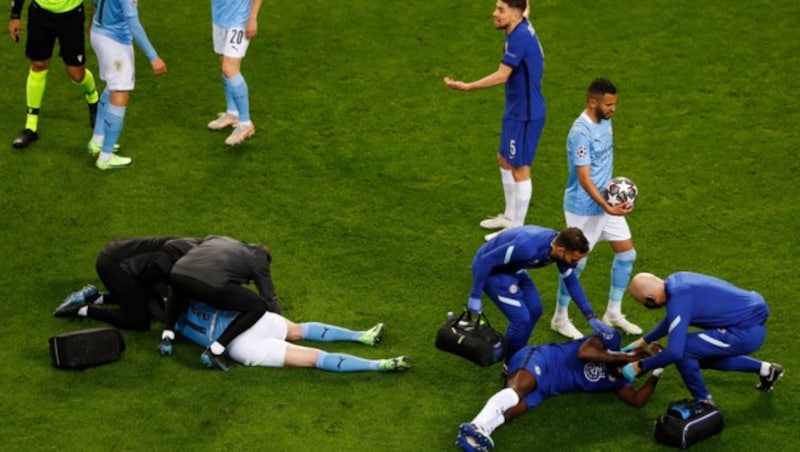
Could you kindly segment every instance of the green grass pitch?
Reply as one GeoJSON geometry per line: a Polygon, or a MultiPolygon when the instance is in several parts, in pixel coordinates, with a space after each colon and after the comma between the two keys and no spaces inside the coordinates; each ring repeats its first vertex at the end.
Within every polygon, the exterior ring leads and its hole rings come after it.
{"type": "MultiPolygon", "coordinates": [[[[80,90],[67,79],[61,61],[53,59],[40,120],[40,140],[25,152],[12,149],[11,142],[24,125],[26,61],[23,44],[0,38],[0,232],[0,414],[0,450],[95,450],[452,451],[458,424],[470,420],[500,386],[499,366],[483,369],[433,348],[434,334],[449,310],[458,310],[468,299],[471,258],[484,237],[476,222],[501,208],[501,190],[495,158],[503,100],[502,88],[470,93],[450,92],[442,82],[443,75],[472,80],[496,69],[504,37],[491,26],[492,2],[380,1],[266,2],[244,66],[257,134],[233,150],[205,126],[224,106],[217,61],[212,52],[209,1],[139,2],[141,21],[170,72],[155,78],[137,49],[137,80],[120,143],[134,165],[110,174],[96,170],[84,147],[90,136],[80,90]],[[173,358],[157,356],[158,324],[149,333],[123,333],[129,348],[120,362],[80,372],[57,371],[49,363],[47,337],[102,324],[52,318],[52,311],[68,292],[97,281],[93,261],[104,244],[117,237],[170,234],[201,236],[213,233],[266,243],[274,252],[274,279],[288,317],[366,328],[381,320],[389,324],[385,340],[375,350],[354,344],[323,344],[321,348],[377,358],[407,353],[416,367],[406,374],[334,374],[302,369],[237,368],[226,374],[201,368],[200,348],[179,340],[173,358]]],[[[788,369],[772,394],[756,392],[754,375],[706,371],[707,384],[727,419],[724,433],[696,446],[695,450],[797,450],[799,409],[798,306],[798,160],[800,40],[796,36],[800,4],[789,0],[735,2],[545,1],[534,2],[532,17],[546,54],[544,89],[549,113],[533,170],[534,196],[527,222],[557,228],[563,225],[561,202],[566,175],[564,141],[573,119],[584,108],[583,89],[597,75],[612,79],[620,89],[615,124],[617,173],[634,179],[642,190],[630,222],[639,258],[634,269],[664,275],[684,269],[713,274],[764,294],[771,308],[767,340],[755,357],[780,362],[788,369]]],[[[649,406],[636,410],[607,394],[561,395],[495,432],[498,450],[661,450],[652,440],[652,421],[670,401],[688,396],[675,369],[669,367],[649,406]]],[[[597,310],[605,306],[611,253],[603,243],[591,256],[582,281],[597,310]]],[[[555,301],[556,271],[544,269],[531,272],[545,300],[545,313],[530,341],[537,343],[560,340],[547,326],[555,301]]],[[[632,320],[646,328],[656,324],[662,313],[645,311],[626,295],[623,308],[632,320]]],[[[492,305],[486,312],[498,328],[506,324],[492,305]]],[[[589,328],[572,307],[578,328],[589,328]]],[[[98,69],[91,50],[88,67],[98,69]]]]}

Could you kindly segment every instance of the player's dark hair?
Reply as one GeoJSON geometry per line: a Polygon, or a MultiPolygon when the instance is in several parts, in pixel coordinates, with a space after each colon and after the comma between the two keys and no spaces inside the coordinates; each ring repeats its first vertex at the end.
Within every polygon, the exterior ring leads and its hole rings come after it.
{"type": "Polygon", "coordinates": [[[555,239],[555,244],[563,247],[568,251],[572,252],[575,251],[585,254],[589,252],[589,243],[581,229],[574,227],[569,227],[559,233],[555,239]]]}
{"type": "Polygon", "coordinates": [[[610,81],[606,79],[602,78],[595,78],[590,84],[587,90],[587,98],[602,98],[606,94],[610,94],[614,95],[617,94],[617,89],[615,85],[610,81]]]}
{"type": "Polygon", "coordinates": [[[523,11],[526,9],[527,5],[527,0],[501,0],[505,3],[510,7],[513,8],[520,9],[518,10],[523,11]]]}

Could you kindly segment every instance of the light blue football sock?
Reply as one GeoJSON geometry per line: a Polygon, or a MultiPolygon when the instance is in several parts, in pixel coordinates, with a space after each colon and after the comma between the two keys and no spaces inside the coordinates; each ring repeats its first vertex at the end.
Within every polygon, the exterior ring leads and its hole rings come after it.
{"type": "Polygon", "coordinates": [[[609,295],[609,302],[621,302],[625,291],[628,285],[637,253],[635,248],[621,253],[616,253],[612,263],[611,274],[611,281],[609,295]]]}
{"type": "MultiPolygon", "coordinates": [[[[571,300],[571,297],[567,289],[565,284],[562,279],[559,279],[558,293],[557,298],[557,307],[566,308],[569,304],[571,300]]],[[[574,271],[578,278],[586,266],[587,258],[585,257],[579,260],[574,271]]]]}
{"type": "Polygon", "coordinates": [[[223,75],[221,75],[223,86],[226,102],[226,111],[229,113],[235,113],[238,117],[238,112],[233,96],[230,85],[227,78],[223,75]]]}
{"type": "Polygon", "coordinates": [[[105,154],[110,154],[113,152],[114,146],[117,143],[122,131],[126,109],[126,106],[117,106],[109,103],[104,116],[104,126],[103,130],[104,138],[101,152],[105,154]]]}
{"type": "Polygon", "coordinates": [[[306,340],[323,342],[346,341],[358,341],[363,333],[336,326],[315,322],[311,322],[301,324],[302,334],[302,338],[306,340]]]}
{"type": "Polygon", "coordinates": [[[97,109],[97,113],[96,120],[93,131],[93,135],[98,137],[103,136],[104,130],[104,120],[109,103],[109,91],[107,87],[102,93],[99,99],[97,109]]]}
{"type": "Polygon", "coordinates": [[[322,351],[321,350],[315,364],[315,367],[322,370],[334,372],[347,372],[374,371],[378,370],[379,360],[369,360],[346,354],[340,353],[330,353],[322,351]]]}
{"type": "Polygon", "coordinates": [[[226,81],[229,88],[234,102],[239,114],[239,118],[240,122],[250,122],[249,97],[249,92],[247,83],[241,73],[238,73],[226,81]]]}

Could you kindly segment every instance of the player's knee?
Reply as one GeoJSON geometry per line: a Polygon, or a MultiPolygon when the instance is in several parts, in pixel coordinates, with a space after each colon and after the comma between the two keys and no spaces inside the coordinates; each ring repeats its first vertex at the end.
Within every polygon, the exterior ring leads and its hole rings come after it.
{"type": "MultiPolygon", "coordinates": [[[[509,319],[508,331],[514,334],[529,334],[532,332],[534,325],[534,313],[526,310],[524,314],[514,318],[509,319]]],[[[541,307],[538,312],[538,316],[541,316],[541,307]]]]}
{"type": "Polygon", "coordinates": [[[41,72],[49,69],[49,64],[50,64],[49,60],[45,60],[41,61],[31,61],[30,63],[30,67],[33,72],[41,72]]]}
{"type": "Polygon", "coordinates": [[[78,83],[82,82],[86,74],[85,70],[85,66],[67,66],[67,72],[70,77],[74,82],[78,83]]]}
{"type": "Polygon", "coordinates": [[[543,313],[543,306],[539,303],[532,306],[534,307],[529,308],[529,318],[530,316],[529,322],[534,326],[543,313]]]}

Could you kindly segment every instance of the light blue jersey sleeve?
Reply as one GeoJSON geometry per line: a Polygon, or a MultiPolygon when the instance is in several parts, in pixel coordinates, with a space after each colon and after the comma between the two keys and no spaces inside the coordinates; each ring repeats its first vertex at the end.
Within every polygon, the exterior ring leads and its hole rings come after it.
{"type": "Polygon", "coordinates": [[[95,11],[92,22],[92,27],[94,31],[102,34],[115,41],[125,45],[131,45],[135,40],[150,62],[157,57],[157,53],[150,43],[138,17],[138,0],[93,0],[95,11]]]}
{"type": "Polygon", "coordinates": [[[150,42],[139,19],[138,12],[137,0],[128,0],[123,2],[126,6],[126,22],[129,29],[134,40],[146,56],[149,61],[153,61],[158,56],[154,48],[150,42]]]}

